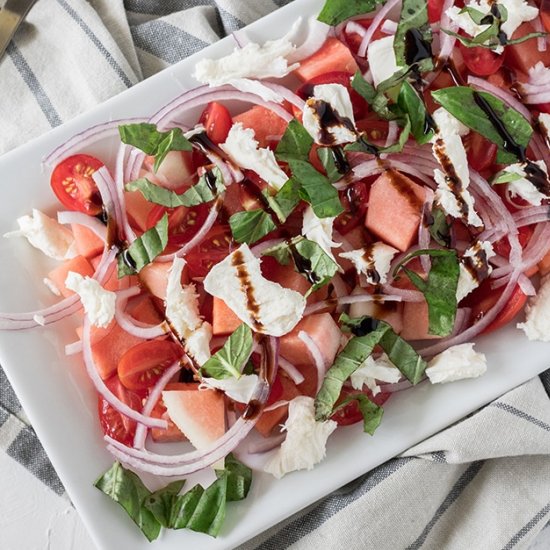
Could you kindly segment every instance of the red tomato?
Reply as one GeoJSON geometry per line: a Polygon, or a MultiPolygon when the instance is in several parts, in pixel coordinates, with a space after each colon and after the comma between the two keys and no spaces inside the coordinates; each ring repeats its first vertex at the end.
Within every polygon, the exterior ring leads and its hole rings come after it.
{"type": "Polygon", "coordinates": [[[131,390],[143,390],[153,386],[163,374],[164,370],[170,366],[182,356],[182,351],[180,346],[174,342],[169,340],[151,340],[140,343],[134,346],[124,353],[119,361],[117,369],[118,375],[122,384],[127,388],[131,390]]]}
{"type": "MultiPolygon", "coordinates": [[[[338,425],[342,426],[354,424],[363,420],[363,417],[356,400],[349,403],[332,415],[331,419],[337,422],[338,425]]],[[[359,391],[343,386],[339,399],[336,405],[349,396],[354,394],[363,393],[372,401],[378,405],[381,406],[387,401],[391,394],[389,393],[380,393],[373,397],[371,392],[368,390],[359,391]]]]}
{"type": "Polygon", "coordinates": [[[360,131],[366,132],[368,140],[372,142],[378,141],[384,143],[388,135],[388,122],[386,121],[377,119],[374,115],[370,115],[362,119],[361,119],[356,122],[356,128],[360,131]]]}
{"type": "MultiPolygon", "coordinates": [[[[518,238],[520,245],[524,248],[526,247],[532,236],[534,231],[534,225],[529,225],[518,228],[518,238]]],[[[505,237],[493,244],[494,251],[499,255],[505,258],[508,258],[510,254],[510,245],[507,237],[505,237]]]]}
{"type": "Polygon", "coordinates": [[[335,219],[335,228],[341,235],[345,235],[359,225],[363,225],[369,197],[369,191],[365,182],[358,182],[348,187],[345,191],[340,193],[342,204],[346,210],[335,219]]]}
{"type": "MultiPolygon", "coordinates": [[[[526,75],[529,69],[534,66],[537,62],[542,61],[545,66],[550,66],[550,48],[543,52],[538,52],[537,43],[536,39],[530,39],[521,43],[512,45],[506,46],[506,64],[520,71],[526,75]]],[[[535,32],[534,28],[530,21],[521,25],[513,34],[514,39],[524,36],[529,33],[535,32]]]]}
{"type": "MultiPolygon", "coordinates": [[[[357,53],[362,42],[363,38],[359,33],[355,32],[348,32],[346,26],[345,33],[345,41],[348,46],[352,52],[357,53]]],[[[360,19],[353,22],[361,26],[367,30],[372,22],[372,18],[370,19],[360,19]]],[[[386,36],[381,30],[380,25],[374,33],[371,41],[377,40],[386,36]]]]}
{"type": "Polygon", "coordinates": [[[267,401],[265,406],[269,406],[280,400],[283,394],[284,389],[279,375],[276,375],[275,379],[271,387],[270,393],[267,401]]]}
{"type": "Polygon", "coordinates": [[[232,242],[232,235],[229,226],[221,225],[215,225],[209,232],[201,243],[186,256],[187,265],[189,270],[189,274],[191,278],[200,277],[205,277],[215,263],[219,262],[229,254],[232,242]]]}
{"type": "Polygon", "coordinates": [[[546,31],[550,33],[550,0],[542,0],[540,7],[540,15],[541,19],[546,31]]]}
{"type": "MultiPolygon", "coordinates": [[[[98,412],[100,423],[103,433],[124,444],[129,445],[132,443],[136,428],[136,422],[123,415],[108,403],[103,397],[98,396],[98,412]]],[[[142,401],[138,394],[125,388],[121,383],[116,374],[105,382],[107,386],[115,396],[116,396],[124,403],[138,412],[142,406],[142,401]]]]}
{"type": "Polygon", "coordinates": [[[225,142],[228,134],[232,125],[232,118],[227,108],[224,106],[216,102],[212,102],[207,105],[200,118],[199,122],[205,127],[208,138],[216,145],[225,142]]]}
{"type": "Polygon", "coordinates": [[[443,0],[427,0],[428,15],[430,23],[438,23],[441,19],[442,10],[444,2],[443,0]]]}
{"type": "Polygon", "coordinates": [[[465,146],[467,153],[467,158],[470,166],[475,170],[480,172],[492,166],[496,160],[497,146],[476,132],[470,132],[465,138],[465,146]]]}
{"type": "Polygon", "coordinates": [[[56,166],[51,176],[51,186],[55,194],[62,204],[68,208],[94,216],[98,214],[102,211],[102,203],[100,195],[96,185],[92,178],[93,173],[104,165],[101,161],[91,156],[82,154],[78,154],[65,159],[56,166]]]}
{"type": "Polygon", "coordinates": [[[188,242],[203,225],[209,213],[209,206],[206,204],[202,204],[195,207],[187,208],[182,206],[173,209],[158,205],[153,208],[149,214],[147,221],[147,227],[151,228],[160,220],[165,213],[168,213],[169,233],[169,245],[180,246],[188,242]]]}
{"type": "Polygon", "coordinates": [[[479,47],[468,48],[459,43],[459,47],[463,57],[466,66],[473,74],[480,76],[488,76],[493,74],[499,70],[504,61],[505,53],[497,54],[487,48],[479,47]]]}

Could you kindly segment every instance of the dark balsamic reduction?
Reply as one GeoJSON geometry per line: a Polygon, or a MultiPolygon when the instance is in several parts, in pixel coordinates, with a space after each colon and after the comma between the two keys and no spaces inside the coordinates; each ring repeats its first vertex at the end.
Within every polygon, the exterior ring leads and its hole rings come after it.
{"type": "Polygon", "coordinates": [[[344,175],[351,171],[351,167],[345,154],[342,148],[338,146],[335,146],[330,148],[331,153],[337,170],[340,174],[344,175]]]}
{"type": "Polygon", "coordinates": [[[379,148],[375,145],[371,144],[366,140],[364,135],[360,135],[358,139],[359,143],[360,142],[367,153],[374,155],[378,157],[380,154],[379,148]]]}
{"type": "Polygon", "coordinates": [[[408,183],[408,179],[398,172],[392,169],[386,171],[386,173],[389,177],[390,183],[399,193],[399,194],[405,198],[412,208],[419,211],[423,206],[423,201],[414,191],[408,183]]]}
{"type": "Polygon", "coordinates": [[[406,63],[410,66],[423,60],[432,57],[432,53],[431,44],[423,38],[422,34],[419,29],[413,28],[407,31],[405,35],[405,57],[406,63]]]}
{"type": "Polygon", "coordinates": [[[547,196],[550,196],[550,183],[547,174],[535,163],[527,159],[524,169],[527,178],[536,188],[539,192],[547,196]]]}
{"type": "Polygon", "coordinates": [[[254,290],[250,276],[246,268],[242,251],[238,250],[234,252],[232,259],[232,265],[236,268],[241,287],[246,297],[246,303],[247,309],[251,317],[255,330],[259,332],[263,331],[263,325],[259,319],[260,309],[258,304],[255,299],[254,290]]]}
{"type": "Polygon", "coordinates": [[[190,137],[189,141],[193,144],[200,150],[206,153],[211,152],[215,153],[221,156],[224,154],[219,147],[215,143],[211,141],[206,132],[201,132],[190,137]]]}
{"type": "Polygon", "coordinates": [[[248,404],[242,416],[243,420],[251,420],[257,417],[261,412],[264,406],[257,400],[251,400],[248,404]]]}
{"type": "Polygon", "coordinates": [[[205,182],[210,191],[215,195],[216,193],[217,195],[216,177],[213,172],[212,170],[207,170],[204,174],[205,182]]]}
{"type": "Polygon", "coordinates": [[[351,331],[354,335],[359,337],[364,336],[376,330],[379,324],[379,320],[371,317],[365,317],[361,322],[361,323],[353,327],[351,327],[351,331]]]}
{"type": "Polygon", "coordinates": [[[129,268],[133,270],[137,270],[137,265],[135,261],[130,254],[128,249],[125,249],[122,253],[122,257],[123,261],[129,268]]]}
{"type": "Polygon", "coordinates": [[[314,271],[312,265],[311,261],[307,258],[303,257],[296,248],[295,244],[291,243],[289,245],[289,249],[293,258],[296,268],[299,272],[304,274],[309,282],[313,284],[320,282],[320,279],[314,271]]]}
{"type": "Polygon", "coordinates": [[[335,144],[335,139],[330,130],[331,128],[338,127],[344,127],[355,133],[355,129],[353,124],[349,118],[341,116],[332,107],[328,102],[314,99],[308,100],[308,105],[314,112],[319,122],[320,129],[319,144],[331,146],[335,144]]]}
{"type": "Polygon", "coordinates": [[[465,268],[470,274],[473,280],[479,283],[487,278],[490,274],[488,261],[486,253],[482,246],[478,246],[475,251],[475,255],[473,257],[469,256],[463,256],[461,260],[465,268]]]}
{"type": "Polygon", "coordinates": [[[381,278],[379,273],[374,267],[373,249],[373,245],[371,244],[366,247],[362,250],[364,251],[362,257],[365,262],[369,267],[367,268],[366,273],[369,282],[376,285],[380,282],[381,278]]]}

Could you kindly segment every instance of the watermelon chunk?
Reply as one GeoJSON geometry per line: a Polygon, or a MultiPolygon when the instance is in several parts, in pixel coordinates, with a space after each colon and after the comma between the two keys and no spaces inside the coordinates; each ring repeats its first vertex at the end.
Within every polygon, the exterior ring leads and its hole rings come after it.
{"type": "Polygon", "coordinates": [[[433,335],[428,333],[429,322],[428,311],[428,304],[424,301],[422,302],[405,302],[403,306],[403,327],[400,336],[406,340],[418,340],[439,339],[441,336],[433,335]]]}
{"type": "Polygon", "coordinates": [[[94,268],[90,262],[83,256],[79,255],[63,263],[50,272],[47,277],[61,293],[64,297],[68,297],[74,294],[74,292],[66,288],[65,283],[67,276],[70,271],[80,274],[84,277],[87,276],[92,277],[94,273],[94,268]]]}
{"type": "Polygon", "coordinates": [[[231,334],[233,332],[243,323],[225,303],[224,301],[216,297],[213,297],[213,324],[212,322],[214,336],[231,334]]]}
{"type": "Polygon", "coordinates": [[[273,137],[282,136],[286,130],[288,123],[270,110],[261,106],[255,106],[250,109],[232,118],[234,123],[241,122],[244,128],[250,128],[254,130],[255,134],[255,138],[258,142],[260,147],[264,148],[269,146],[273,141],[273,137]]]}
{"type": "Polygon", "coordinates": [[[126,210],[130,224],[135,228],[145,231],[148,229],[147,223],[150,212],[156,206],[147,200],[140,191],[124,192],[126,210]]]}
{"type": "MultiPolygon", "coordinates": [[[[139,278],[141,282],[150,293],[163,300],[166,298],[166,293],[169,271],[173,264],[169,262],[153,262],[142,268],[139,274],[139,278]]],[[[182,271],[181,283],[186,285],[189,281],[188,276],[187,264],[182,271]]]]}
{"type": "MultiPolygon", "coordinates": [[[[403,304],[399,302],[378,302],[373,301],[351,304],[349,314],[353,318],[365,316],[369,316],[387,322],[397,334],[401,333],[403,326],[403,304]]],[[[358,286],[352,291],[352,295],[361,294],[366,291],[358,286]]]]}
{"type": "Polygon", "coordinates": [[[104,248],[105,244],[92,230],[87,227],[77,224],[71,224],[71,227],[75,241],[76,248],[79,254],[87,258],[91,258],[100,254],[101,254],[104,248]]]}

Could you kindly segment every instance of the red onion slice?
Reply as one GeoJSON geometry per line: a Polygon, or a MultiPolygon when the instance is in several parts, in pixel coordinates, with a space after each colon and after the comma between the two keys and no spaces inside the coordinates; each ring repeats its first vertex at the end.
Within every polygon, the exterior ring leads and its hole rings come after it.
{"type": "Polygon", "coordinates": [[[80,225],[88,228],[103,241],[106,242],[107,238],[107,227],[97,218],[81,212],[71,211],[62,211],[57,213],[57,219],[60,224],[66,225],[71,224],[80,225]]]}
{"type": "Polygon", "coordinates": [[[301,384],[304,380],[303,374],[291,363],[281,356],[279,356],[279,367],[284,370],[291,380],[297,385],[301,384]]]}
{"type": "MultiPolygon", "coordinates": [[[[427,189],[422,211],[421,221],[419,225],[418,234],[418,244],[421,249],[428,249],[430,246],[431,238],[430,227],[424,222],[431,213],[434,198],[434,194],[431,189],[427,189]]],[[[423,270],[427,273],[430,271],[431,265],[430,256],[425,254],[419,257],[423,270]]]]}
{"type": "Polygon", "coordinates": [[[283,443],[286,438],[286,433],[281,433],[272,436],[249,444],[248,449],[248,453],[252,454],[256,454],[265,453],[270,451],[278,447],[283,443]]]}
{"type": "Polygon", "coordinates": [[[374,294],[365,293],[363,294],[359,294],[324,300],[307,306],[304,312],[304,317],[329,307],[336,305],[347,305],[368,302],[399,302],[403,301],[403,297],[398,295],[374,294]]]}
{"type": "Polygon", "coordinates": [[[389,0],[376,14],[368,28],[358,49],[358,55],[363,58],[366,57],[368,47],[376,31],[388,14],[393,8],[401,3],[401,0],[389,0]]]}
{"type": "Polygon", "coordinates": [[[290,63],[300,61],[310,56],[320,49],[328,37],[331,27],[319,21],[314,17],[312,17],[307,20],[307,28],[305,31],[305,37],[302,43],[292,53],[287,56],[287,61],[290,63]]]}
{"type": "Polygon", "coordinates": [[[125,311],[128,299],[141,293],[140,287],[131,287],[125,290],[117,292],[115,318],[120,327],[127,333],[142,339],[153,339],[163,335],[171,331],[164,321],[158,325],[142,326],[128,314],[125,311]]]}

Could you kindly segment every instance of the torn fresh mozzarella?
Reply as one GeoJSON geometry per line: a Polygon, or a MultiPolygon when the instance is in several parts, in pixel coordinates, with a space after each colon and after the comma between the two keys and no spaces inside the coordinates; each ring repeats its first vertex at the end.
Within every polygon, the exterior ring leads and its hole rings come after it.
{"type": "MultiPolygon", "coordinates": [[[[533,205],[537,206],[541,204],[542,200],[550,198],[547,194],[543,193],[534,185],[525,171],[526,167],[526,163],[518,163],[507,166],[503,171],[508,173],[517,174],[520,178],[507,184],[511,197],[519,196],[526,201],[533,205]]],[[[546,175],[546,185],[541,187],[546,189],[550,188],[550,184],[548,181],[548,174],[546,164],[541,160],[539,161],[530,161],[528,165],[537,165],[540,169],[542,174],[546,175]]]]}
{"type": "Polygon", "coordinates": [[[548,146],[550,147],[550,114],[544,113],[540,113],[538,119],[539,125],[542,133],[548,146]]]}
{"type": "Polygon", "coordinates": [[[350,380],[353,388],[360,391],[365,384],[369,388],[375,397],[381,390],[376,382],[397,383],[402,378],[401,373],[397,367],[392,363],[386,353],[384,353],[375,360],[371,355],[364,361],[360,368],[355,371],[351,376],[350,380]]]}
{"type": "Polygon", "coordinates": [[[116,294],[106,290],[94,279],[87,276],[85,277],[75,272],[69,271],[65,281],[65,286],[79,295],[82,304],[91,324],[103,328],[107,327],[114,317],[116,309],[116,294]]]}
{"type": "Polygon", "coordinates": [[[530,298],[526,307],[526,318],[525,322],[517,324],[517,327],[524,331],[529,340],[550,341],[550,277],[546,276],[543,280],[536,296],[530,298]]]}
{"type": "Polygon", "coordinates": [[[257,332],[274,336],[282,336],[292,330],[301,319],[306,303],[305,298],[299,293],[281,286],[264,278],[260,270],[261,263],[259,259],[254,256],[248,245],[244,244],[218,264],[214,265],[204,280],[204,289],[210,294],[224,301],[229,308],[245,323],[257,332]]]}
{"type": "Polygon", "coordinates": [[[388,36],[370,43],[367,50],[367,57],[373,80],[374,86],[378,87],[380,83],[389,78],[401,68],[397,64],[394,49],[394,36],[388,36]]]}
{"type": "Polygon", "coordinates": [[[339,254],[340,257],[350,260],[354,265],[358,274],[365,274],[368,283],[373,284],[385,284],[387,281],[387,275],[390,269],[391,261],[398,250],[382,242],[377,242],[366,248],[362,248],[339,254]]]}
{"type": "Polygon", "coordinates": [[[74,250],[74,238],[71,231],[56,220],[49,217],[37,209],[32,209],[32,216],[23,216],[17,219],[19,230],[13,231],[5,234],[4,237],[16,237],[21,236],[25,237],[32,246],[38,249],[51,258],[58,260],[65,260],[74,257],[76,254],[74,250]]]}
{"type": "Polygon", "coordinates": [[[330,258],[336,262],[331,249],[340,247],[341,243],[337,243],[332,240],[334,217],[326,218],[318,218],[315,214],[311,206],[308,206],[304,212],[302,230],[302,235],[308,239],[317,243],[330,258]]]}
{"type": "Polygon", "coordinates": [[[198,62],[195,67],[194,77],[200,82],[212,86],[219,86],[233,82],[237,79],[250,78],[260,79],[269,78],[282,78],[298,67],[298,63],[289,65],[286,57],[294,52],[295,47],[286,36],[276,40],[268,41],[261,45],[250,42],[243,47],[236,49],[230,54],[219,59],[204,59],[198,62]]]}
{"type": "Polygon", "coordinates": [[[347,88],[340,84],[322,84],[314,87],[312,96],[307,101],[303,113],[303,124],[305,128],[317,144],[331,146],[344,144],[356,141],[356,134],[352,103],[347,88]]]}
{"type": "MultiPolygon", "coordinates": [[[[524,95],[536,94],[540,93],[542,88],[547,88],[550,84],[550,68],[546,67],[541,60],[528,70],[528,78],[527,82],[518,83],[518,90],[524,95]]],[[[540,113],[548,116],[550,116],[546,113],[540,113]]]]}
{"type": "Polygon", "coordinates": [[[258,96],[267,102],[281,103],[285,100],[279,93],[259,81],[245,78],[243,78],[234,80],[231,82],[232,86],[241,91],[254,94],[258,96]]]}
{"type": "Polygon", "coordinates": [[[293,471],[305,469],[310,470],[326,456],[326,444],[329,436],[336,429],[337,425],[335,421],[331,420],[320,422],[315,421],[314,402],[312,397],[300,396],[290,401],[288,418],[283,427],[287,434],[286,438],[271,460],[267,464],[263,470],[281,479],[285,474],[293,471]]]}
{"type": "Polygon", "coordinates": [[[442,108],[434,111],[434,120],[438,129],[432,140],[432,147],[434,156],[443,169],[434,169],[434,178],[438,185],[435,195],[437,200],[445,212],[453,217],[463,219],[469,224],[477,227],[482,226],[482,221],[474,209],[474,199],[467,189],[470,181],[467,157],[461,138],[462,129],[459,123],[452,117],[447,116],[442,108]]]}
{"type": "Polygon", "coordinates": [[[463,343],[465,344],[456,345],[449,348],[436,356],[428,363],[428,367],[425,372],[431,383],[443,383],[455,381],[468,378],[475,378],[480,376],[486,372],[487,368],[487,364],[485,355],[474,351],[474,343],[463,343]]]}
{"type": "Polygon", "coordinates": [[[459,267],[460,271],[456,294],[457,301],[458,303],[492,273],[492,267],[487,260],[495,256],[492,244],[488,241],[479,241],[465,251],[461,258],[459,267]]]}
{"type": "Polygon", "coordinates": [[[194,284],[182,286],[180,281],[185,262],[182,258],[175,258],[168,276],[166,295],[166,317],[179,337],[184,343],[186,352],[201,366],[210,358],[210,342],[212,334],[211,326],[201,318],[199,311],[198,297],[194,284]]]}
{"type": "Polygon", "coordinates": [[[243,127],[242,123],[236,123],[231,128],[225,142],[219,146],[230,158],[233,162],[241,168],[249,169],[255,172],[263,179],[279,191],[289,178],[279,166],[274,154],[270,149],[264,148],[259,148],[253,129],[243,127]]]}
{"type": "Polygon", "coordinates": [[[220,380],[208,377],[203,378],[199,389],[212,388],[223,391],[228,397],[237,402],[246,404],[250,402],[251,399],[258,382],[258,375],[254,374],[249,375],[242,375],[239,379],[232,377],[220,380]]]}

